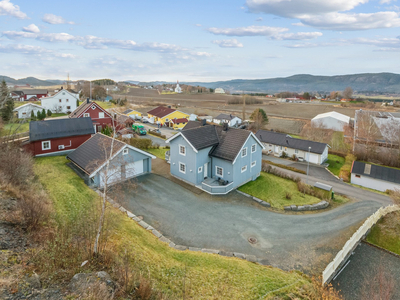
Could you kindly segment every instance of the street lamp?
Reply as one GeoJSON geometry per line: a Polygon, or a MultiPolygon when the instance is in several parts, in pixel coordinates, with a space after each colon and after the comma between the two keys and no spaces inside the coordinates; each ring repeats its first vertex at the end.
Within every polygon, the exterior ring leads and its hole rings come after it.
{"type": "Polygon", "coordinates": [[[308,147],[309,152],[308,157],[307,171],[307,175],[306,184],[308,184],[308,177],[309,171],[309,167],[310,153],[311,147],[312,146],[308,147]]]}

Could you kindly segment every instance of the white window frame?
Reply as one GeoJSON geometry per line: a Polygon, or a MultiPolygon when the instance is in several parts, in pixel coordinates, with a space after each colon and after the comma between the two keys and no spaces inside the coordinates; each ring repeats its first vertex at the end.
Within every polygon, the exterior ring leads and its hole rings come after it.
{"type": "Polygon", "coordinates": [[[215,172],[216,176],[223,177],[223,168],[218,166],[215,167],[215,172]],[[221,169],[221,175],[219,174],[218,173],[218,169],[221,169]]]}
{"type": "Polygon", "coordinates": [[[254,143],[251,147],[251,153],[252,153],[256,152],[257,148],[257,145],[255,144],[254,143]],[[254,146],[254,150],[253,152],[253,148],[254,146]]]}
{"type": "Polygon", "coordinates": [[[198,173],[202,173],[203,172],[203,168],[201,165],[198,169],[198,173]]]}
{"type": "Polygon", "coordinates": [[[123,149],[123,155],[127,155],[129,153],[129,149],[128,148],[124,148],[126,149],[123,149]]]}
{"type": "Polygon", "coordinates": [[[66,102],[69,102],[69,99],[66,99],[66,102]]]}
{"type": "Polygon", "coordinates": [[[297,149],[295,149],[295,154],[298,154],[299,152],[299,150],[297,149]]]}
{"type": "Polygon", "coordinates": [[[89,113],[85,113],[84,112],[83,117],[90,117],[90,114],[89,113]]]}
{"type": "Polygon", "coordinates": [[[251,168],[255,166],[256,166],[256,161],[253,161],[251,164],[251,168]]]}
{"type": "Polygon", "coordinates": [[[186,174],[186,164],[185,164],[181,162],[179,162],[179,172],[186,174]],[[181,166],[184,166],[184,171],[181,170],[181,166]]]}
{"type": "Polygon", "coordinates": [[[51,150],[51,141],[49,140],[47,141],[42,141],[42,149],[43,151],[47,150],[51,150]],[[49,147],[47,148],[44,147],[44,145],[45,143],[49,143],[49,147]]]}
{"type": "Polygon", "coordinates": [[[283,149],[283,147],[281,145],[280,148],[281,152],[283,149]]]}
{"type": "Polygon", "coordinates": [[[247,147],[243,148],[242,148],[241,152],[241,156],[242,158],[247,156],[247,147]],[[243,155],[243,151],[245,151],[245,155],[243,155]]]}
{"type": "Polygon", "coordinates": [[[182,145],[179,145],[179,154],[185,156],[186,156],[186,146],[182,145]],[[184,150],[183,153],[181,152],[181,148],[185,149],[184,150]]]}
{"type": "Polygon", "coordinates": [[[247,170],[247,165],[243,166],[241,169],[241,173],[248,171],[247,170]]]}
{"type": "Polygon", "coordinates": [[[99,112],[98,117],[100,119],[104,118],[105,116],[104,112],[99,112]]]}
{"type": "Polygon", "coordinates": [[[97,106],[93,105],[91,106],[92,110],[96,109],[96,107],[97,106]]]}

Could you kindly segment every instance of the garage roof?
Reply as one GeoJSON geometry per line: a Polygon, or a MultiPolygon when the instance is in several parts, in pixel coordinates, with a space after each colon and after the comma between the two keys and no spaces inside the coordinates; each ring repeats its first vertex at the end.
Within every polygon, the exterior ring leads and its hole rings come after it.
{"type": "Polygon", "coordinates": [[[370,164],[358,161],[354,161],[352,168],[351,173],[357,174],[370,177],[372,178],[381,180],[395,183],[400,184],[400,170],[392,168],[381,166],[370,164]]]}
{"type": "Polygon", "coordinates": [[[316,120],[328,117],[331,117],[338,120],[343,122],[348,123],[350,122],[350,117],[340,113],[333,111],[331,112],[330,112],[319,114],[312,119],[312,120],[316,120]]]}

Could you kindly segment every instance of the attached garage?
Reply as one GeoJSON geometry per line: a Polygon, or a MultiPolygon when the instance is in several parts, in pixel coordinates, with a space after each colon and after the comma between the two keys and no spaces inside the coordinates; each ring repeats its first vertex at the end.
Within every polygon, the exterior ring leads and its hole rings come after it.
{"type": "Polygon", "coordinates": [[[310,153],[309,160],[310,163],[319,164],[319,156],[318,154],[310,153]]]}
{"type": "Polygon", "coordinates": [[[151,172],[151,160],[157,158],[149,153],[131,146],[118,140],[114,140],[111,159],[110,157],[112,138],[98,132],[90,139],[66,157],[77,167],[73,169],[82,171],[87,178],[83,177],[88,185],[104,188],[105,184],[110,185],[114,184],[151,172]],[[107,162],[109,166],[107,172],[107,162]]]}

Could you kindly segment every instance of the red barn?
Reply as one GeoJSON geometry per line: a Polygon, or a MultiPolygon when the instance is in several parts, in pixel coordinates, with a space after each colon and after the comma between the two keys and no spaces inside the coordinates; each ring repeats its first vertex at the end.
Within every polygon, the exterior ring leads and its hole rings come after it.
{"type": "Polygon", "coordinates": [[[24,148],[35,156],[61,155],[66,154],[77,148],[92,136],[95,132],[90,118],[86,117],[75,120],[66,118],[64,119],[57,119],[41,121],[32,121],[29,125],[29,141],[24,146],[24,148]]]}
{"type": "Polygon", "coordinates": [[[113,127],[113,120],[112,115],[95,102],[92,102],[88,100],[83,103],[74,111],[68,117],[72,119],[77,118],[90,117],[92,121],[95,132],[100,132],[104,127],[108,126],[113,127]]]}

